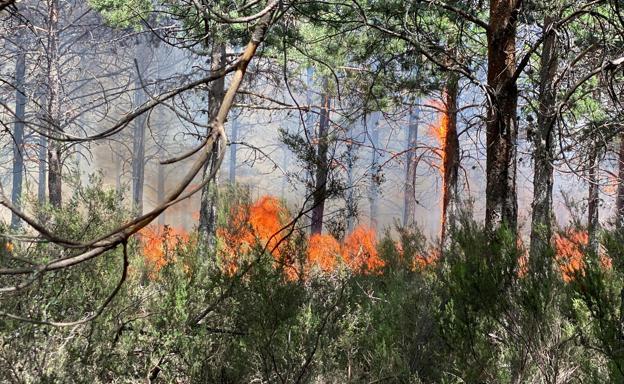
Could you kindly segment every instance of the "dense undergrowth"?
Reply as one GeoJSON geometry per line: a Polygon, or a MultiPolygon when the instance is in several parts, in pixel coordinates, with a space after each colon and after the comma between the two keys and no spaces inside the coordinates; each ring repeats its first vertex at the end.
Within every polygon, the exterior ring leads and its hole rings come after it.
{"type": "MultiPolygon", "coordinates": [[[[116,296],[92,322],[61,327],[31,323],[11,318],[10,314],[43,321],[71,321],[95,314],[118,284],[123,268],[123,249],[119,249],[66,271],[35,276],[31,283],[16,293],[3,294],[0,324],[0,383],[125,383],[129,382],[196,383],[382,383],[587,383],[622,382],[624,378],[624,245],[622,233],[603,231],[601,255],[587,251],[582,228],[563,230],[541,260],[527,263],[524,249],[508,229],[489,235],[466,214],[444,253],[428,244],[417,228],[398,228],[378,240],[363,226],[341,240],[325,234],[311,238],[287,226],[292,216],[277,199],[267,198],[253,202],[243,193],[230,191],[222,201],[217,249],[208,251],[198,245],[197,237],[172,228],[150,230],[128,244],[129,267],[127,277],[116,296]],[[271,236],[284,227],[283,236],[271,236]]],[[[79,189],[61,213],[41,206],[45,224],[67,238],[84,240],[97,237],[127,218],[115,193],[106,191],[97,185],[79,189]]],[[[15,234],[3,228],[2,267],[21,266],[25,259],[41,262],[63,256],[65,251],[48,243],[18,243],[10,240],[15,234]]],[[[17,277],[2,277],[2,287],[18,283],[17,277]]]]}

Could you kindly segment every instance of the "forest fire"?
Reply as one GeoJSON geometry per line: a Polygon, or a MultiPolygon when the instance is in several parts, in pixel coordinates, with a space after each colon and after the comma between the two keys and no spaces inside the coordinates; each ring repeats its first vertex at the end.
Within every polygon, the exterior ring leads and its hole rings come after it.
{"type": "Polygon", "coordinates": [[[142,245],[142,250],[148,270],[148,278],[155,279],[162,268],[170,262],[175,261],[169,258],[169,251],[184,243],[188,243],[189,239],[188,233],[184,230],[165,225],[166,226],[146,227],[139,232],[142,245]]]}
{"type": "MultiPolygon", "coordinates": [[[[443,102],[437,101],[433,101],[429,104],[438,111],[438,118],[436,123],[429,126],[429,134],[437,140],[439,147],[434,150],[436,154],[440,157],[440,163],[438,167],[441,174],[443,177],[445,174],[445,165],[447,142],[447,134],[449,126],[449,117],[447,108],[443,102]]],[[[446,96],[443,93],[443,98],[446,96]]]]}
{"type": "Polygon", "coordinates": [[[294,279],[301,275],[306,275],[315,266],[325,273],[334,271],[340,264],[340,259],[349,268],[358,273],[371,273],[378,272],[385,263],[380,259],[376,249],[377,243],[374,230],[361,226],[355,228],[353,232],[347,236],[342,244],[330,234],[314,235],[307,242],[306,257],[301,266],[296,264],[296,257],[291,257],[283,252],[287,244],[279,233],[289,219],[288,212],[277,198],[270,196],[263,196],[254,203],[250,205],[241,204],[232,208],[230,223],[225,227],[219,228],[217,233],[222,245],[219,252],[227,272],[232,273],[236,271],[240,256],[249,253],[254,245],[265,246],[275,259],[277,264],[285,266],[288,279],[294,279]]]}
{"type": "Polygon", "coordinates": [[[378,272],[385,264],[379,257],[376,246],[377,246],[376,234],[373,229],[362,226],[357,226],[352,233],[347,236],[344,242],[342,253],[343,260],[351,270],[365,274],[378,272]]]}
{"type": "MultiPolygon", "coordinates": [[[[564,281],[568,282],[572,281],[577,274],[583,271],[585,264],[584,260],[585,250],[589,242],[588,232],[584,230],[569,229],[563,233],[555,235],[554,240],[557,261],[564,281]]],[[[611,268],[611,259],[605,255],[600,255],[600,263],[603,268],[611,268]]]]}
{"type": "Polygon", "coordinates": [[[319,267],[322,272],[331,272],[336,269],[337,258],[341,253],[341,245],[333,236],[326,234],[314,234],[309,238],[307,253],[307,263],[310,267],[315,265],[319,267]]]}

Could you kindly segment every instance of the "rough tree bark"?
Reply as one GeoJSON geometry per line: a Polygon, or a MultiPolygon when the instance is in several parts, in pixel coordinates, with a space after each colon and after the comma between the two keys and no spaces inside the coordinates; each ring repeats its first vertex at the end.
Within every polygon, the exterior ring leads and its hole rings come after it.
{"type": "MultiPolygon", "coordinates": [[[[218,197],[218,181],[216,173],[212,183],[206,185],[201,192],[201,199],[199,217],[199,235],[203,242],[207,242],[208,249],[212,250],[216,244],[215,236],[216,232],[217,201],[218,197]]],[[[221,78],[212,82],[209,87],[208,96],[208,121],[213,122],[217,115],[225,94],[225,79],[221,78]]],[[[212,42],[211,59],[211,71],[217,71],[226,65],[226,47],[224,42],[212,42]]],[[[218,154],[224,149],[217,144],[213,149],[210,161],[204,166],[203,177],[207,177],[213,170],[216,165],[218,154]]]]}
{"type": "Polygon", "coordinates": [[[598,143],[594,142],[590,151],[588,162],[589,171],[588,208],[588,237],[589,249],[596,254],[598,253],[599,243],[598,239],[599,221],[599,187],[598,183],[599,173],[599,162],[598,143]]]}
{"type": "Polygon", "coordinates": [[[355,155],[356,146],[354,140],[354,133],[355,123],[349,126],[346,148],[346,158],[345,163],[347,175],[346,190],[345,200],[346,206],[346,229],[347,233],[351,233],[354,229],[357,210],[357,201],[355,191],[354,171],[356,159],[356,153],[355,155]]]}
{"type": "Polygon", "coordinates": [[[409,116],[408,131],[406,147],[406,165],[405,169],[406,173],[404,189],[403,226],[408,227],[413,227],[416,223],[416,218],[415,214],[417,205],[416,194],[416,176],[418,159],[416,155],[416,148],[418,141],[419,117],[419,109],[414,106],[410,108],[409,116]]]}
{"type": "Polygon", "coordinates": [[[325,201],[327,197],[327,185],[329,170],[328,152],[329,146],[329,125],[331,101],[328,89],[327,91],[328,83],[325,78],[324,83],[325,93],[321,96],[322,103],[320,113],[320,118],[319,122],[317,152],[315,168],[315,179],[313,195],[313,201],[311,225],[311,234],[321,234],[323,225],[325,201]]]}
{"type": "MultiPolygon", "coordinates": [[[[61,132],[60,89],[59,56],[58,47],[59,33],[58,24],[60,8],[59,7],[59,0],[49,0],[48,5],[47,57],[47,114],[46,118],[49,133],[61,132]]],[[[52,206],[59,208],[62,204],[62,146],[60,142],[50,139],[48,143],[48,187],[49,201],[52,206]]]]}
{"type": "Polygon", "coordinates": [[[47,151],[47,138],[43,135],[39,135],[38,158],[38,203],[43,205],[46,201],[46,193],[47,185],[46,180],[47,170],[47,163],[46,159],[47,151]]]}
{"type": "MultiPolygon", "coordinates": [[[[133,212],[137,217],[143,215],[143,202],[145,171],[145,134],[148,114],[141,114],[134,120],[133,137],[132,168],[132,202],[133,212]]],[[[149,67],[151,52],[149,45],[148,39],[139,36],[135,50],[135,59],[137,74],[135,79],[134,104],[136,109],[147,101],[147,95],[143,82],[147,81],[147,74],[149,67]]]]}
{"type": "MultiPolygon", "coordinates": [[[[13,148],[12,187],[12,194],[11,196],[13,205],[21,209],[21,201],[24,170],[24,129],[26,98],[24,87],[26,67],[26,53],[24,47],[18,46],[18,50],[15,71],[15,87],[16,91],[15,110],[15,120],[13,136],[14,143],[13,148]]],[[[20,227],[20,218],[14,213],[12,213],[11,224],[12,229],[20,227]]],[[[22,40],[20,31],[16,41],[21,44],[22,40]]]]}
{"type": "Polygon", "coordinates": [[[379,128],[380,112],[375,112],[370,115],[370,129],[371,153],[371,182],[369,190],[370,220],[370,227],[373,229],[377,229],[379,212],[378,204],[380,181],[381,174],[380,170],[378,149],[379,145],[379,128]]]}
{"type": "Polygon", "coordinates": [[[544,21],[543,33],[545,37],[543,44],[540,67],[539,92],[537,126],[534,132],[534,168],[532,214],[529,260],[534,260],[544,254],[550,243],[552,236],[553,210],[553,169],[555,138],[556,106],[556,90],[554,86],[554,80],[558,67],[558,50],[556,34],[551,30],[556,22],[552,16],[547,16],[544,21]]]}
{"type": "MultiPolygon", "coordinates": [[[[314,85],[314,69],[311,67],[307,67],[305,76],[306,92],[306,102],[309,109],[306,113],[305,118],[303,121],[303,133],[311,150],[314,150],[315,126],[317,118],[317,114],[312,111],[312,107],[314,95],[313,89],[314,85]]],[[[306,192],[303,209],[307,212],[313,207],[309,205],[313,203],[308,199],[310,198],[314,192],[315,184],[315,170],[313,166],[307,169],[306,182],[306,192]]],[[[311,217],[306,214],[306,221],[310,220],[308,224],[311,224],[311,217]]]]}
{"type": "Polygon", "coordinates": [[[448,234],[454,232],[456,221],[458,208],[458,178],[460,157],[459,150],[459,142],[457,128],[457,111],[458,85],[459,77],[454,73],[449,73],[447,80],[444,95],[444,104],[447,121],[446,131],[443,140],[443,185],[442,208],[441,233],[441,243],[443,249],[448,249],[450,236],[449,238],[448,234]]]}
{"type": "Polygon", "coordinates": [[[122,162],[123,162],[122,155],[116,151],[112,152],[113,161],[115,169],[115,190],[119,196],[121,196],[122,190],[122,175],[123,171],[122,162]]]}
{"type": "Polygon", "coordinates": [[[238,140],[239,121],[235,117],[232,122],[231,131],[231,142],[230,147],[229,170],[229,182],[231,185],[235,185],[236,181],[237,153],[237,144],[234,143],[238,140]]]}
{"type": "Polygon", "coordinates": [[[486,228],[491,231],[505,224],[515,232],[517,225],[516,165],[517,119],[516,112],[518,92],[514,74],[516,68],[515,53],[517,14],[523,0],[490,0],[490,16],[487,37],[488,65],[487,82],[490,93],[490,104],[488,108],[486,126],[487,133],[486,190],[486,213],[485,220],[486,228]]]}
{"type": "Polygon", "coordinates": [[[619,179],[617,192],[616,203],[616,228],[621,229],[624,227],[624,131],[620,135],[620,145],[618,157],[619,167],[618,179],[619,179]]]}
{"type": "MultiPolygon", "coordinates": [[[[160,205],[164,203],[166,198],[166,194],[165,187],[166,182],[165,165],[159,163],[157,166],[157,203],[160,205]]],[[[162,227],[166,222],[166,211],[163,211],[158,218],[158,225],[162,227]]],[[[163,149],[163,144],[159,148],[157,156],[160,161],[165,160],[165,155],[163,149]]]]}

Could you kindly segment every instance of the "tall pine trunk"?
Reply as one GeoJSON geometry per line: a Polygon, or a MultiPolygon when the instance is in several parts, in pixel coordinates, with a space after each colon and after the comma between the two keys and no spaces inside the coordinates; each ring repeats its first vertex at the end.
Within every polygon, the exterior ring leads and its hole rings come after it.
{"type": "Polygon", "coordinates": [[[490,104],[487,111],[486,130],[487,159],[486,164],[486,211],[485,222],[487,230],[494,230],[505,224],[515,232],[517,226],[516,158],[517,152],[517,86],[513,76],[516,68],[515,53],[517,14],[520,7],[521,1],[517,0],[490,0],[490,17],[487,38],[488,64],[487,82],[490,93],[490,104]]]}
{"type": "Polygon", "coordinates": [[[237,144],[234,143],[238,140],[239,123],[238,118],[234,118],[232,122],[231,129],[231,142],[230,147],[229,170],[229,182],[231,185],[235,185],[236,181],[237,157],[237,144]]]}
{"type": "MultiPolygon", "coordinates": [[[[137,216],[141,216],[143,212],[143,202],[145,175],[145,134],[148,115],[145,113],[138,116],[134,119],[133,137],[132,168],[132,201],[133,213],[137,216]]],[[[143,82],[147,81],[147,72],[149,68],[149,62],[150,52],[148,39],[143,37],[139,37],[135,51],[135,58],[138,72],[135,79],[134,101],[134,107],[138,108],[147,101],[147,93],[143,82]]]]}
{"type": "Polygon", "coordinates": [[[370,127],[371,155],[371,178],[369,190],[369,196],[368,196],[370,208],[370,226],[373,230],[377,228],[379,216],[379,209],[378,204],[381,172],[379,162],[379,156],[378,152],[379,142],[379,121],[381,112],[375,112],[370,115],[370,127]]]}
{"type": "Polygon", "coordinates": [[[442,208],[441,233],[441,243],[444,250],[448,248],[450,236],[447,235],[455,230],[456,219],[458,208],[458,178],[460,157],[459,148],[459,143],[457,127],[457,117],[458,77],[454,72],[448,75],[444,96],[444,103],[447,120],[447,124],[443,141],[443,185],[442,208]]]}
{"type": "Polygon", "coordinates": [[[43,205],[46,201],[47,177],[46,179],[47,171],[47,163],[46,159],[47,151],[47,138],[43,135],[39,135],[38,158],[38,203],[43,205]]]}
{"type": "Polygon", "coordinates": [[[346,158],[345,163],[347,175],[345,196],[346,214],[346,232],[351,233],[354,229],[357,210],[357,203],[355,190],[354,171],[356,160],[356,156],[355,152],[356,148],[354,140],[354,132],[355,124],[351,124],[348,130],[348,134],[346,146],[346,158]]]}
{"type": "Polygon", "coordinates": [[[620,135],[620,144],[618,158],[619,168],[618,179],[618,185],[616,201],[616,227],[621,230],[624,226],[624,131],[620,135]]]}
{"type": "Polygon", "coordinates": [[[409,114],[408,131],[405,156],[406,156],[404,195],[403,220],[403,225],[407,227],[415,226],[416,222],[415,212],[417,204],[416,195],[416,176],[418,159],[417,157],[416,148],[418,141],[419,117],[417,107],[414,106],[410,108],[409,114]]]}
{"type": "Polygon", "coordinates": [[[534,133],[534,169],[532,215],[529,260],[533,262],[543,255],[549,246],[552,236],[553,212],[553,168],[555,139],[556,105],[556,90],[553,85],[558,66],[558,55],[557,36],[551,29],[555,22],[551,16],[547,16],[544,21],[543,33],[545,37],[542,49],[540,68],[539,100],[537,122],[537,126],[534,133]]]}
{"type": "MultiPolygon", "coordinates": [[[[157,204],[160,205],[164,203],[166,199],[166,191],[165,187],[166,183],[165,165],[159,163],[157,166],[157,204]]],[[[166,211],[163,211],[158,218],[158,223],[161,227],[165,225],[166,221],[166,211]]],[[[158,152],[158,157],[160,161],[164,160],[165,155],[163,150],[164,144],[160,144],[158,152]]]]}
{"type": "MultiPolygon", "coordinates": [[[[209,183],[202,188],[199,218],[199,234],[202,241],[207,242],[208,249],[213,250],[216,244],[216,225],[218,190],[218,179],[216,175],[213,182],[209,183]]],[[[210,85],[208,93],[208,119],[209,125],[215,120],[224,97],[225,91],[225,80],[223,77],[212,82],[210,85]]],[[[226,47],[224,43],[216,41],[212,42],[211,61],[211,71],[217,71],[226,65],[226,47]]],[[[212,172],[219,154],[225,148],[220,148],[217,142],[213,148],[210,161],[206,163],[203,172],[204,180],[212,172]]],[[[211,133],[207,131],[207,136],[211,133]]]]}
{"type": "Polygon", "coordinates": [[[320,115],[318,135],[317,154],[315,163],[315,181],[314,185],[311,227],[311,234],[321,234],[323,225],[325,203],[327,196],[327,184],[329,172],[329,161],[328,157],[329,143],[329,125],[331,101],[329,93],[327,79],[324,83],[325,91],[321,98],[322,102],[320,115]]]}
{"type": "MultiPolygon", "coordinates": [[[[61,122],[60,99],[60,67],[58,47],[59,33],[58,29],[59,11],[59,0],[50,0],[48,4],[48,29],[47,54],[48,58],[47,67],[47,85],[48,89],[46,101],[47,101],[47,121],[48,131],[52,134],[57,134],[62,131],[61,122]]],[[[58,208],[62,205],[62,146],[60,142],[50,139],[47,146],[48,152],[48,196],[51,205],[58,208]]]]}
{"type": "MultiPolygon", "coordinates": [[[[24,170],[24,134],[26,98],[24,87],[25,80],[26,60],[26,56],[25,49],[19,45],[15,69],[15,87],[16,91],[15,110],[15,120],[13,136],[14,144],[13,148],[12,191],[12,204],[18,208],[21,208],[21,201],[24,170]]],[[[11,223],[11,227],[16,228],[20,226],[20,218],[14,213],[12,213],[11,223]]],[[[18,44],[22,43],[22,31],[17,39],[18,44]]]]}
{"type": "Polygon", "coordinates": [[[598,235],[599,225],[599,187],[598,183],[599,177],[599,162],[598,143],[596,140],[592,145],[589,155],[588,164],[589,170],[588,209],[588,238],[589,248],[596,254],[598,253],[599,243],[598,235]]]}

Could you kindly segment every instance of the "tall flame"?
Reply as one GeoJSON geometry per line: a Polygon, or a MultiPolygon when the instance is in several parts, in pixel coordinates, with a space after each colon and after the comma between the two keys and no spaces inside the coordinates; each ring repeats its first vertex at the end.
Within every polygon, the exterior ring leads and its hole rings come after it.
{"type": "Polygon", "coordinates": [[[162,268],[169,263],[176,260],[169,257],[169,251],[174,249],[179,245],[183,243],[188,243],[189,239],[189,235],[184,230],[165,225],[166,226],[152,226],[143,228],[139,231],[143,254],[148,268],[148,278],[155,279],[162,268]]]}
{"type": "Polygon", "coordinates": [[[337,262],[337,258],[341,253],[341,248],[340,244],[333,236],[326,234],[315,234],[310,237],[308,244],[307,257],[307,263],[310,267],[317,266],[324,272],[331,272],[336,268],[337,262]]]}
{"type": "MultiPolygon", "coordinates": [[[[556,254],[563,280],[570,283],[578,273],[582,273],[585,266],[584,257],[584,251],[589,242],[588,232],[583,230],[569,229],[561,234],[556,234],[554,238],[556,254]]],[[[611,259],[605,255],[600,255],[600,261],[603,268],[611,268],[611,259]]]]}
{"type": "Polygon", "coordinates": [[[217,233],[220,246],[219,253],[224,265],[225,271],[231,274],[235,273],[238,267],[240,256],[250,252],[255,244],[268,245],[266,250],[271,251],[277,266],[283,266],[286,277],[292,280],[306,276],[315,266],[325,273],[334,271],[340,264],[341,259],[347,267],[357,273],[378,273],[384,264],[377,251],[377,242],[374,230],[363,226],[357,227],[345,240],[343,244],[329,234],[317,234],[310,237],[304,259],[299,261],[297,255],[290,255],[288,242],[282,242],[282,237],[278,234],[289,218],[288,213],[277,198],[270,196],[264,196],[251,205],[242,204],[232,208],[230,213],[231,219],[229,225],[218,229],[217,233]]]}
{"type": "Polygon", "coordinates": [[[343,259],[347,266],[353,271],[366,274],[378,272],[383,268],[385,264],[383,260],[379,258],[376,245],[377,244],[375,230],[363,226],[359,226],[345,238],[342,254],[343,259]]]}
{"type": "Polygon", "coordinates": [[[435,149],[435,153],[440,157],[440,163],[439,168],[440,172],[444,177],[445,173],[445,165],[447,142],[447,136],[449,125],[449,118],[447,108],[445,104],[439,101],[433,101],[429,104],[438,111],[438,118],[436,123],[429,125],[429,133],[431,137],[435,138],[438,143],[439,147],[435,149]]]}
{"type": "Polygon", "coordinates": [[[288,218],[288,212],[277,198],[270,196],[263,196],[252,205],[241,204],[233,207],[230,213],[231,221],[227,227],[219,228],[216,233],[223,243],[220,253],[229,273],[235,273],[239,259],[239,255],[248,253],[255,244],[266,246],[276,259],[280,259],[281,249],[280,243],[282,236],[278,235],[288,218]]]}

